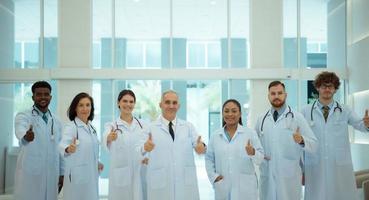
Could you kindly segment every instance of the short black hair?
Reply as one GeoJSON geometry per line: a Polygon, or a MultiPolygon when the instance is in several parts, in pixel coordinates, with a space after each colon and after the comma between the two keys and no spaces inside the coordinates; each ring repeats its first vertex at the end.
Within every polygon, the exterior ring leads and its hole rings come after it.
{"type": "Polygon", "coordinates": [[[93,99],[89,94],[82,92],[78,94],[73,98],[73,99],[68,109],[68,116],[71,121],[74,120],[77,115],[76,109],[80,100],[84,98],[89,98],[89,99],[91,102],[91,108],[90,117],[89,115],[88,120],[92,121],[94,117],[94,104],[93,99]]]}
{"type": "Polygon", "coordinates": [[[269,83],[268,90],[272,87],[279,85],[283,85],[282,86],[285,91],[285,87],[284,83],[283,83],[280,81],[273,81],[269,83]]]}
{"type": "Polygon", "coordinates": [[[50,84],[48,82],[44,81],[38,81],[34,83],[31,88],[33,95],[35,92],[36,88],[48,88],[50,91],[50,93],[52,89],[50,84]]]}
{"type": "MultiPolygon", "coordinates": [[[[224,102],[222,108],[222,112],[224,109],[225,105],[231,102],[235,104],[237,104],[235,105],[239,108],[240,114],[241,112],[241,106],[239,102],[237,100],[233,99],[228,99],[228,100],[224,102]]],[[[242,123],[242,116],[240,116],[239,123],[240,125],[244,125],[242,123]]],[[[222,121],[222,126],[224,127],[226,123],[225,124],[224,118],[223,116],[222,121]]]]}
{"type": "Polygon", "coordinates": [[[121,91],[118,96],[117,101],[119,102],[122,98],[123,96],[128,95],[132,96],[134,98],[134,102],[136,102],[136,98],[134,93],[133,91],[128,89],[125,89],[121,91]]]}

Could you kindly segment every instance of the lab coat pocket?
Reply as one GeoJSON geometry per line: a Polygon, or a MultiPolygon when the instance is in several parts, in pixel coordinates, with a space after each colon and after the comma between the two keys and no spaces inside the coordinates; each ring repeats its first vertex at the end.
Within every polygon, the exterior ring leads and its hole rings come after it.
{"type": "Polygon", "coordinates": [[[42,170],[42,161],[41,156],[37,155],[26,155],[25,159],[23,161],[23,167],[22,165],[23,170],[27,172],[28,174],[39,175],[41,174],[42,170]]]}
{"type": "Polygon", "coordinates": [[[281,175],[281,176],[289,178],[289,177],[293,177],[298,176],[298,170],[300,169],[299,162],[298,160],[294,160],[282,159],[280,161],[279,172],[281,175]]]}
{"type": "Polygon", "coordinates": [[[258,193],[257,184],[257,179],[255,174],[240,174],[239,177],[239,197],[246,198],[250,200],[257,200],[257,191],[258,193]]]}
{"type": "Polygon", "coordinates": [[[338,148],[335,153],[336,163],[338,165],[347,165],[351,164],[351,162],[350,151],[347,149],[342,148],[338,148]]]}
{"type": "Polygon", "coordinates": [[[216,182],[213,184],[214,188],[215,198],[217,200],[227,200],[227,191],[226,186],[224,182],[224,179],[223,179],[216,182]]]}
{"type": "Polygon", "coordinates": [[[71,168],[71,176],[70,174],[71,182],[74,184],[84,184],[89,182],[91,173],[88,173],[91,171],[86,163],[81,165],[75,166],[71,168]]]}
{"type": "Polygon", "coordinates": [[[121,167],[119,168],[114,168],[113,171],[114,171],[113,174],[114,185],[119,187],[123,187],[127,186],[130,182],[131,178],[131,175],[129,167],[121,167]]]}
{"type": "Polygon", "coordinates": [[[184,171],[184,175],[185,185],[194,185],[192,184],[196,183],[197,178],[196,177],[196,168],[194,167],[185,167],[184,171]]]}
{"type": "Polygon", "coordinates": [[[150,176],[149,182],[150,180],[150,185],[152,189],[161,189],[167,186],[167,177],[166,172],[164,168],[159,168],[161,169],[156,169],[148,171],[149,174],[150,172],[149,178],[150,176]]]}
{"type": "Polygon", "coordinates": [[[296,144],[293,138],[293,134],[291,130],[286,130],[282,132],[281,137],[281,142],[280,146],[282,150],[282,155],[283,153],[284,158],[292,160],[295,159],[299,159],[301,154],[301,146],[300,148],[298,144],[296,144]]]}

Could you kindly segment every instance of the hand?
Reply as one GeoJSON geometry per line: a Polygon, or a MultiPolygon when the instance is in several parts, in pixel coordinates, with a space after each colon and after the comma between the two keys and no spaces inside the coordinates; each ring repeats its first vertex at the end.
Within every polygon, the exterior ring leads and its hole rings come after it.
{"type": "Polygon", "coordinates": [[[59,194],[63,186],[64,176],[59,176],[58,187],[58,192],[59,194]]]}
{"type": "Polygon", "coordinates": [[[369,128],[369,115],[368,111],[369,113],[368,108],[365,112],[365,114],[363,120],[366,127],[369,128]]]}
{"type": "Polygon", "coordinates": [[[77,139],[75,138],[73,138],[73,140],[71,144],[66,148],[66,152],[69,153],[75,153],[75,152],[77,148],[77,144],[76,143],[77,139]]]}
{"type": "Polygon", "coordinates": [[[215,179],[214,183],[215,183],[223,179],[223,177],[224,176],[220,175],[215,179]]]}
{"type": "Polygon", "coordinates": [[[110,143],[111,143],[111,142],[116,140],[118,136],[116,132],[115,133],[114,128],[112,128],[110,133],[108,134],[107,138],[107,142],[110,143]]]}
{"type": "Polygon", "coordinates": [[[206,152],[206,148],[205,144],[201,141],[201,136],[198,136],[197,143],[195,149],[196,153],[199,154],[204,154],[206,152]]]}
{"type": "Polygon", "coordinates": [[[34,139],[34,134],[32,125],[30,125],[30,127],[27,131],[23,138],[28,142],[32,142],[34,139]]]}
{"type": "Polygon", "coordinates": [[[98,162],[98,172],[101,173],[103,171],[104,167],[104,165],[100,162],[98,162]]]}
{"type": "Polygon", "coordinates": [[[146,165],[148,165],[149,159],[150,158],[145,157],[141,162],[141,164],[146,165]]]}
{"type": "Polygon", "coordinates": [[[247,153],[247,154],[253,156],[251,155],[255,155],[255,150],[252,145],[250,141],[250,139],[249,139],[246,146],[245,145],[245,149],[247,153]]]}
{"type": "Polygon", "coordinates": [[[296,130],[297,131],[293,134],[293,138],[295,142],[295,143],[299,144],[303,143],[304,140],[303,139],[302,135],[300,134],[300,130],[298,126],[296,130]]]}
{"type": "Polygon", "coordinates": [[[147,140],[144,145],[144,148],[145,152],[150,152],[154,149],[155,145],[152,140],[152,135],[153,134],[149,133],[149,136],[147,140]]]}

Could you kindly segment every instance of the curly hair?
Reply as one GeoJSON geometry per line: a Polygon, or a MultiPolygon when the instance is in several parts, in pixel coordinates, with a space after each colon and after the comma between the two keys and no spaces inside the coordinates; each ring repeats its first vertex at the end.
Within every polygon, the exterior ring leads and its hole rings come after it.
{"type": "Polygon", "coordinates": [[[340,83],[339,77],[333,72],[323,71],[316,76],[314,81],[313,84],[315,88],[319,88],[321,85],[326,84],[333,84],[336,90],[339,89],[340,83]]]}

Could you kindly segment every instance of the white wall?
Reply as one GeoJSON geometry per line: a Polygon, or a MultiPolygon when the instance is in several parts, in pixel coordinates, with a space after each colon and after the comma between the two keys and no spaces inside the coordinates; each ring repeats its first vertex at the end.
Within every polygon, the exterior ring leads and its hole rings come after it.
{"type": "MultiPolygon", "coordinates": [[[[348,39],[347,37],[348,45],[347,49],[348,57],[348,76],[349,84],[348,91],[351,102],[354,109],[360,117],[364,114],[364,109],[369,109],[369,80],[368,76],[369,72],[369,14],[369,1],[365,0],[348,0],[348,21],[347,19],[348,26],[347,31],[348,39]]],[[[355,132],[356,136],[355,138],[360,138],[360,140],[355,139],[355,142],[366,143],[361,145],[355,144],[352,145],[352,149],[354,168],[357,169],[369,169],[369,157],[367,156],[369,152],[369,137],[363,137],[362,133],[355,132]]]]}

